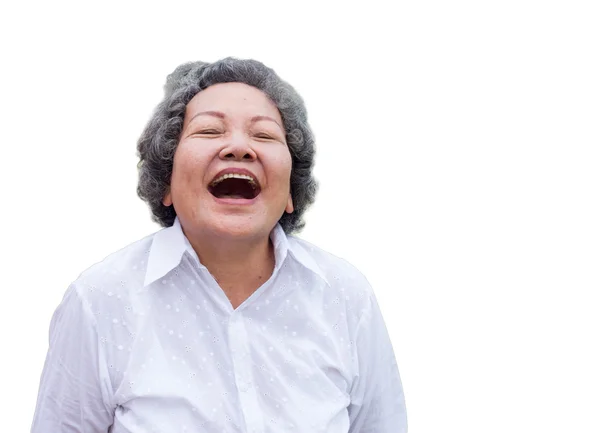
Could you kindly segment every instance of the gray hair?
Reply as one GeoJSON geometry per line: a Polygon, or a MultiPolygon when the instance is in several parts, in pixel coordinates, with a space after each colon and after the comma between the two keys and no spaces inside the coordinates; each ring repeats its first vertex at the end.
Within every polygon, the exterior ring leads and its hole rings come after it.
{"type": "Polygon", "coordinates": [[[139,197],[148,203],[154,221],[165,227],[172,226],[177,215],[173,206],[163,206],[162,200],[169,189],[175,153],[182,130],[186,106],[197,93],[216,83],[239,82],[252,86],[264,92],[276,105],[281,115],[286,133],[286,140],[292,159],[290,190],[294,206],[293,214],[284,213],[278,222],[287,234],[299,231],[304,227],[303,214],[314,201],[317,189],[317,183],[312,174],[315,152],[314,136],[308,124],[305,105],[299,94],[270,68],[255,60],[244,60],[229,57],[213,63],[197,62],[186,63],[179,66],[168,76],[164,88],[164,98],[158,105],[137,143],[137,147],[139,159],[138,170],[139,177],[137,191],[139,197]]]}

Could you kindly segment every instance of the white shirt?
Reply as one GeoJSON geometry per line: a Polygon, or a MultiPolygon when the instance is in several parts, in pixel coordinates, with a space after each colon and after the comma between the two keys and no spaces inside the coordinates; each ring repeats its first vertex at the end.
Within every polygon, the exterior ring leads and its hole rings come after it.
{"type": "Polygon", "coordinates": [[[182,433],[186,432],[303,433],[401,433],[407,430],[403,390],[391,342],[373,292],[365,278],[352,265],[293,236],[287,236],[279,224],[271,234],[276,260],[273,276],[235,310],[208,270],[201,264],[176,219],[175,224],[126,247],[85,271],[69,288],[51,320],[49,349],[43,370],[32,428],[32,433],[109,433],[182,433]]]}

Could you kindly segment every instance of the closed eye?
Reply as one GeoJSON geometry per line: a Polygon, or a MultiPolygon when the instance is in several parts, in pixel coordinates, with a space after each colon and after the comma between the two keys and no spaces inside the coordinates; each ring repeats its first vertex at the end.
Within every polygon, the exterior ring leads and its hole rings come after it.
{"type": "Polygon", "coordinates": [[[216,135],[221,134],[221,132],[216,130],[202,130],[204,131],[199,131],[194,134],[207,135],[216,135]]]}
{"type": "Polygon", "coordinates": [[[255,136],[256,138],[265,139],[272,139],[274,138],[266,134],[256,134],[255,136]]]}

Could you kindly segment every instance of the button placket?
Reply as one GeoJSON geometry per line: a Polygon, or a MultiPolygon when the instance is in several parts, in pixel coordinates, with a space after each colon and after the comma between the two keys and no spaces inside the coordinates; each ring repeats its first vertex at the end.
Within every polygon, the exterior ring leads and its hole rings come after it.
{"type": "Polygon", "coordinates": [[[252,431],[259,433],[264,432],[264,423],[255,386],[254,385],[248,335],[241,313],[236,311],[231,315],[228,331],[234,370],[235,380],[239,393],[238,393],[242,410],[248,431],[252,431]]]}

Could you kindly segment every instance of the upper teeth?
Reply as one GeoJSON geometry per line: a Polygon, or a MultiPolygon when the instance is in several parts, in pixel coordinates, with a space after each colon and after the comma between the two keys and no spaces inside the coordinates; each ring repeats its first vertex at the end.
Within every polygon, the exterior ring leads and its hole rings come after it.
{"type": "Polygon", "coordinates": [[[230,173],[229,174],[225,174],[219,177],[211,183],[216,184],[226,179],[230,178],[234,178],[243,179],[247,180],[253,184],[255,184],[254,178],[250,176],[242,174],[230,173]]]}

